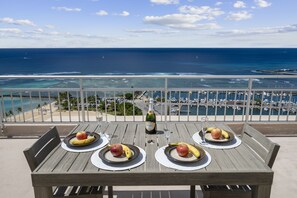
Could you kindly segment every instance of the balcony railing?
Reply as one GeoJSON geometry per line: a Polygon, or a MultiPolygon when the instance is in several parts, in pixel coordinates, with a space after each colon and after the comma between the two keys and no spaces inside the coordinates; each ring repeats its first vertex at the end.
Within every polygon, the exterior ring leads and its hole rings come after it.
{"type": "Polygon", "coordinates": [[[252,121],[283,122],[297,122],[297,112],[297,76],[291,75],[216,76],[205,76],[193,75],[177,76],[173,75],[165,76],[146,75],[132,76],[127,75],[121,76],[39,76],[0,76],[0,124],[11,123],[66,123],[108,121],[144,121],[147,108],[147,102],[150,97],[155,99],[155,109],[158,121],[199,121],[202,116],[208,116],[210,120],[217,121],[248,122],[252,121]]]}

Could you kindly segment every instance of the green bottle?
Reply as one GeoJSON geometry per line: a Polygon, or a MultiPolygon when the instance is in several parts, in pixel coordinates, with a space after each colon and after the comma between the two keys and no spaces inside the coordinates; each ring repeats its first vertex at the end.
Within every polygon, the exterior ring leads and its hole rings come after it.
{"type": "Polygon", "coordinates": [[[156,134],[157,130],[156,120],[156,116],[154,111],[153,108],[153,98],[150,98],[149,103],[149,107],[148,111],[146,115],[145,124],[145,132],[149,134],[156,134]]]}

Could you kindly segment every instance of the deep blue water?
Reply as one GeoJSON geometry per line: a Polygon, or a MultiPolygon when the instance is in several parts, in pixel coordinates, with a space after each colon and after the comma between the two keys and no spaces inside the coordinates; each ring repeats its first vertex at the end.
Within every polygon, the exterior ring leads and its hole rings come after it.
{"type": "MultiPolygon", "coordinates": [[[[224,75],[240,75],[261,74],[255,70],[279,70],[286,69],[297,70],[297,49],[273,48],[266,49],[240,48],[200,48],[196,49],[188,48],[148,48],[90,49],[83,48],[75,49],[0,49],[0,75],[6,75],[19,74],[28,75],[32,74],[57,75],[64,75],[125,74],[170,74],[174,75],[189,74],[224,75]]],[[[0,79],[0,88],[5,87],[23,87],[27,88],[42,87],[79,87],[78,81],[72,80],[68,81],[64,80],[42,79],[21,80],[11,79],[0,79]]],[[[165,82],[160,82],[156,80],[144,79],[114,79],[110,78],[101,82],[87,81],[84,86],[101,87],[160,87],[165,82]]],[[[173,83],[169,81],[169,86],[180,87],[206,87],[217,86],[238,87],[242,86],[247,87],[247,81],[242,79],[212,80],[207,79],[189,80],[186,82],[182,79],[175,79],[173,83]]],[[[258,79],[259,80],[254,82],[253,87],[265,87],[276,88],[287,87],[291,88],[297,85],[296,80],[287,80],[271,79],[266,81],[258,79]]],[[[11,98],[7,97],[4,101],[4,106],[11,107],[11,98]]],[[[30,109],[32,105],[28,102],[24,101],[25,105],[24,109],[30,109]]],[[[20,101],[15,100],[13,104],[17,107],[20,101]]],[[[194,107],[190,109],[195,113],[198,110],[194,107]]],[[[33,105],[40,104],[38,98],[33,105]]],[[[207,110],[199,109],[199,112],[207,110]]],[[[181,97],[187,97],[185,94],[181,97]]],[[[293,96],[294,101],[297,98],[293,96]]]]}
{"type": "MultiPolygon", "coordinates": [[[[182,75],[193,74],[216,75],[235,75],[268,74],[266,73],[260,73],[256,70],[276,70],[291,69],[297,73],[297,49],[289,48],[198,48],[88,48],[54,49],[50,48],[48,49],[0,49],[0,75],[22,74],[27,75],[31,74],[46,75],[95,75],[106,74],[110,75],[117,74],[123,75],[128,74],[151,74],[155,75],[159,74],[182,75]]],[[[33,79],[29,80],[19,79],[0,79],[0,87],[79,87],[78,80],[33,79]]],[[[212,87],[216,86],[239,87],[243,86],[247,88],[247,79],[234,79],[221,80],[217,79],[197,79],[189,80],[179,79],[169,80],[168,87],[212,87]]],[[[161,79],[157,80],[143,79],[110,79],[100,81],[84,81],[84,87],[157,87],[164,86],[164,81],[161,79]]],[[[271,88],[294,87],[297,83],[295,79],[282,80],[274,79],[258,79],[254,82],[253,87],[262,86],[271,88]]]]}
{"type": "Polygon", "coordinates": [[[0,49],[0,67],[1,75],[14,74],[75,74],[79,75],[98,74],[199,74],[222,75],[231,74],[229,75],[255,74],[254,71],[258,69],[262,70],[297,69],[297,49],[273,48],[266,49],[242,48],[199,48],[195,49],[189,48],[127,48],[111,49],[105,48],[93,49],[80,48],[76,49],[0,49]]]}

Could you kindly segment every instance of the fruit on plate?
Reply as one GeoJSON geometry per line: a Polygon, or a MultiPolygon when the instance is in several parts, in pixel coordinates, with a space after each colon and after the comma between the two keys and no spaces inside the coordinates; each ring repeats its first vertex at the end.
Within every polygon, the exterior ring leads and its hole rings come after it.
{"type": "Polygon", "coordinates": [[[176,147],[177,152],[179,156],[184,157],[186,157],[188,155],[189,151],[189,149],[187,145],[185,144],[178,144],[176,147]]]}
{"type": "Polygon", "coordinates": [[[127,146],[123,144],[122,145],[123,149],[126,157],[129,159],[132,157],[132,153],[131,149],[127,146]]]}
{"type": "Polygon", "coordinates": [[[131,149],[127,146],[123,144],[111,144],[113,145],[108,145],[108,147],[110,151],[114,157],[119,157],[124,153],[126,158],[130,159],[132,157],[132,153],[131,149]]]}
{"type": "Polygon", "coordinates": [[[70,141],[70,144],[78,146],[83,146],[88,144],[94,141],[95,139],[95,137],[93,136],[89,136],[85,139],[79,140],[80,139],[75,139],[75,138],[70,141]]]}
{"type": "Polygon", "coordinates": [[[229,139],[230,138],[229,133],[224,130],[222,130],[222,135],[225,139],[229,139]]]}
{"type": "Polygon", "coordinates": [[[199,150],[195,147],[193,145],[182,142],[177,142],[179,143],[170,143],[169,146],[177,146],[181,144],[186,144],[188,146],[189,150],[189,152],[193,154],[196,158],[199,158],[200,156],[201,155],[199,150]]]}
{"type": "Polygon", "coordinates": [[[123,146],[120,144],[113,144],[109,147],[111,154],[115,157],[120,157],[123,153],[124,149],[123,151],[123,146]]]}
{"type": "Polygon", "coordinates": [[[195,147],[189,144],[186,145],[189,147],[189,151],[197,158],[201,157],[200,156],[200,153],[198,149],[195,147]]]}
{"type": "Polygon", "coordinates": [[[85,131],[81,131],[81,132],[76,133],[76,137],[78,140],[82,140],[87,139],[87,135],[88,136],[86,132],[85,131]]]}
{"type": "MultiPolygon", "coordinates": [[[[222,129],[221,128],[222,134],[222,135],[225,139],[229,139],[230,137],[229,133],[226,131],[222,129]]],[[[216,128],[214,127],[208,127],[207,130],[207,132],[210,132],[214,129],[216,128]]]]}
{"type": "Polygon", "coordinates": [[[211,130],[211,135],[213,139],[220,139],[222,135],[222,130],[219,128],[215,128],[211,130]]]}

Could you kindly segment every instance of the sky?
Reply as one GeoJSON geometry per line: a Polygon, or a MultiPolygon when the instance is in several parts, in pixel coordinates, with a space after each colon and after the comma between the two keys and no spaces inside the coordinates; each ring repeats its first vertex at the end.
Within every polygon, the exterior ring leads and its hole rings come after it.
{"type": "Polygon", "coordinates": [[[149,47],[180,47],[201,48],[206,47],[210,48],[217,47],[280,47],[297,48],[297,0],[167,0],[0,0],[0,48],[64,48],[83,47],[108,48],[113,47],[118,48],[149,47]]]}

